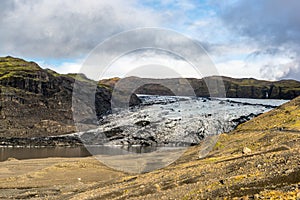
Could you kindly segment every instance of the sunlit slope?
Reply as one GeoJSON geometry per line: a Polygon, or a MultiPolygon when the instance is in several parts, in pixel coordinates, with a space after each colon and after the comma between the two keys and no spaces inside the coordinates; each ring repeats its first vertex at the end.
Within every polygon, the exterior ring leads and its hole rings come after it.
{"type": "Polygon", "coordinates": [[[267,130],[276,131],[274,130],[287,131],[300,131],[300,97],[299,97],[292,100],[288,103],[281,106],[269,112],[263,114],[259,116],[254,119],[247,122],[239,126],[236,131],[240,132],[243,131],[250,131],[267,130]]]}

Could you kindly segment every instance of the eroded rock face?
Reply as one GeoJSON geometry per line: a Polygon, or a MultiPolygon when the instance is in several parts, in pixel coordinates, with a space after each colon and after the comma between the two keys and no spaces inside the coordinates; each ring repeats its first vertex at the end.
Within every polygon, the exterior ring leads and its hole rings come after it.
{"type": "Polygon", "coordinates": [[[152,79],[133,77],[129,77],[122,79],[117,78],[101,80],[100,83],[106,85],[113,86],[121,82],[123,88],[131,88],[137,85],[142,86],[135,89],[135,93],[139,94],[156,95],[173,95],[190,96],[194,93],[196,96],[203,97],[219,97],[236,98],[275,99],[292,99],[300,95],[300,82],[292,80],[285,80],[270,82],[272,81],[257,80],[252,78],[236,79],[228,77],[216,76],[212,76],[201,79],[191,78],[183,79],[185,78],[159,79],[152,79]]]}
{"type": "MultiPolygon", "coordinates": [[[[35,63],[25,61],[21,59],[9,57],[0,58],[0,137],[9,137],[7,136],[24,137],[58,135],[70,133],[77,131],[73,120],[72,103],[72,98],[74,82],[76,81],[76,85],[81,89],[75,100],[80,104],[73,110],[77,115],[82,117],[78,120],[84,124],[90,124],[95,125],[98,120],[90,120],[89,116],[94,115],[96,119],[110,112],[111,108],[111,89],[97,84],[96,82],[88,79],[82,75],[77,79],[76,75],[62,75],[50,70],[45,70],[41,68],[35,63]],[[95,94],[94,102],[88,98],[88,93],[95,94]]],[[[135,95],[132,101],[132,105],[138,104],[138,99],[135,95]]]]}

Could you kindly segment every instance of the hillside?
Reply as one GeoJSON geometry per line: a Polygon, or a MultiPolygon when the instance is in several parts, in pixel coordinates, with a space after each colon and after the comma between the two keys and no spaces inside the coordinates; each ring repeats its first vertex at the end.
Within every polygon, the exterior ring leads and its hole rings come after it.
{"type": "MultiPolygon", "coordinates": [[[[90,80],[81,74],[74,74],[62,75],[48,69],[42,69],[36,63],[27,61],[9,56],[0,58],[0,137],[26,137],[49,136],[58,135],[75,132],[76,130],[74,123],[72,109],[72,97],[73,85],[75,81],[82,90],[82,94],[77,99],[81,107],[74,111],[80,118],[87,127],[96,126],[86,118],[95,112],[95,115],[100,116],[110,111],[111,89],[107,87],[99,85],[94,81],[90,80]],[[91,102],[86,96],[90,92],[95,92],[95,102],[91,102]]],[[[138,99],[135,97],[132,104],[138,103],[138,99]]]]}
{"type": "Polygon", "coordinates": [[[287,104],[285,104],[275,109],[271,112],[265,113],[259,116],[252,120],[240,125],[236,130],[236,132],[257,131],[264,131],[268,130],[273,131],[299,132],[300,132],[300,98],[295,98],[295,99],[291,101],[287,104]]]}
{"type": "Polygon", "coordinates": [[[258,80],[251,78],[237,79],[220,76],[213,76],[200,79],[190,78],[154,79],[133,77],[129,77],[122,79],[116,78],[100,80],[101,85],[107,85],[111,87],[116,85],[124,90],[134,88],[136,94],[167,95],[190,95],[194,93],[196,96],[209,97],[207,96],[223,97],[224,95],[229,98],[255,98],[262,99],[260,98],[283,99],[292,99],[300,95],[300,82],[293,80],[270,81],[258,80]]]}

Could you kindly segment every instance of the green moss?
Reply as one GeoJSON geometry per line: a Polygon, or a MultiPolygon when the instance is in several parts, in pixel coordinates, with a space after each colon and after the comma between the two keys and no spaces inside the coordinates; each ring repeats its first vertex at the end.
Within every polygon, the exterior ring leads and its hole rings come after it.
{"type": "Polygon", "coordinates": [[[96,84],[96,81],[90,79],[85,76],[84,74],[80,73],[68,73],[70,74],[63,75],[61,76],[69,77],[74,79],[78,81],[84,82],[92,84],[96,84]]]}
{"type": "Polygon", "coordinates": [[[46,70],[45,68],[45,71],[55,77],[57,77],[62,76],[56,72],[52,70],[47,68],[46,70]]]}
{"type": "Polygon", "coordinates": [[[215,145],[213,149],[216,150],[223,149],[225,147],[222,143],[218,141],[215,145]]]}
{"type": "Polygon", "coordinates": [[[42,69],[35,63],[33,62],[28,62],[24,60],[18,58],[8,57],[0,57],[0,74],[9,71],[28,71],[26,72],[33,71],[38,71],[42,69]]]}
{"type": "Polygon", "coordinates": [[[104,84],[102,84],[98,82],[97,86],[105,88],[112,92],[113,90],[114,89],[109,86],[104,84]]]}
{"type": "Polygon", "coordinates": [[[18,58],[8,57],[10,56],[6,57],[0,57],[0,80],[2,79],[6,79],[12,77],[23,77],[37,72],[42,70],[36,63],[32,62],[27,62],[24,60],[18,58]]]}

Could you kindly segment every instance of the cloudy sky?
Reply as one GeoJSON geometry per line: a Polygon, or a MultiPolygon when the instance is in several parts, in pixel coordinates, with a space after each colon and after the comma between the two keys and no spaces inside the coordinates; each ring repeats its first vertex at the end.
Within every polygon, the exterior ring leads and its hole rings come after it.
{"type": "MultiPolygon", "coordinates": [[[[45,68],[51,68],[61,73],[78,72],[93,49],[111,37],[129,30],[146,27],[157,27],[175,31],[186,36],[200,44],[206,51],[216,67],[218,74],[233,77],[252,77],[260,79],[276,80],[291,78],[300,80],[300,45],[300,0],[230,0],[226,1],[210,0],[107,0],[38,0],[0,0],[0,56],[10,55],[35,61],[45,68]]],[[[145,50],[120,56],[111,66],[104,77],[121,76],[128,75],[131,70],[136,72],[139,65],[151,76],[156,76],[151,72],[152,66],[154,71],[159,71],[160,65],[169,66],[183,76],[198,77],[194,72],[187,67],[187,63],[173,55],[168,55],[159,51],[153,51],[145,50]]],[[[168,77],[169,72],[165,69],[158,73],[162,77],[168,77]]],[[[118,49],[120,47],[112,46],[111,51],[118,49]]],[[[182,48],[189,49],[186,45],[182,43],[182,48]]],[[[176,41],[177,45],[181,45],[181,41],[176,41]]]]}

